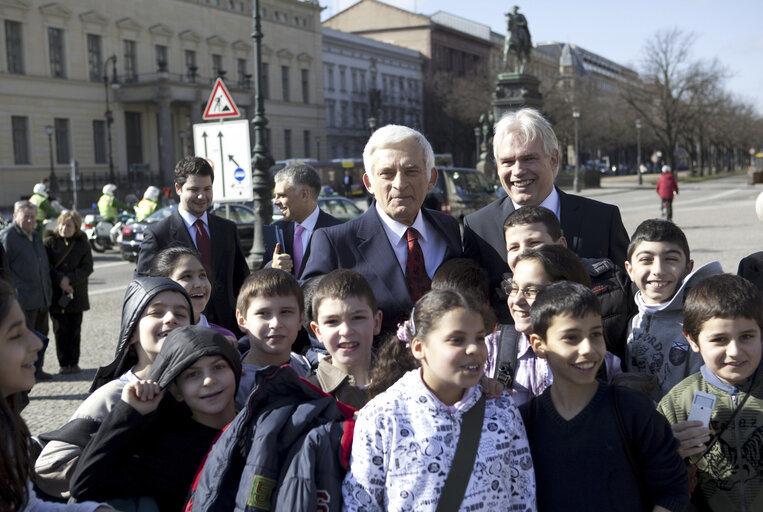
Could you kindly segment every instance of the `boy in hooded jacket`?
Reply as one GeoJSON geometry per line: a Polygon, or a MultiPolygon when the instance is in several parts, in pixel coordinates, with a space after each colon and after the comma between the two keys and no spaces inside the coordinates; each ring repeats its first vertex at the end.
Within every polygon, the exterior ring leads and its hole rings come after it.
{"type": "Polygon", "coordinates": [[[122,510],[178,510],[182,508],[196,471],[223,427],[235,417],[234,397],[243,370],[238,352],[222,334],[208,327],[187,326],[176,329],[169,334],[156,359],[147,380],[128,384],[122,389],[121,397],[104,420],[96,435],[83,451],[71,481],[71,494],[79,500],[97,496],[122,510]]]}
{"type": "Polygon", "coordinates": [[[153,362],[165,338],[174,328],[193,323],[192,306],[186,291],[180,285],[168,278],[158,277],[140,277],[133,280],[128,286],[123,304],[120,334],[114,360],[108,365],[98,369],[91,390],[91,395],[80,405],[67,423],[57,430],[40,435],[40,439],[47,443],[35,463],[36,483],[48,495],[64,499],[69,497],[69,482],[80,455],[92,435],[98,430],[102,421],[118,401],[125,385],[147,377],[153,362]]]}

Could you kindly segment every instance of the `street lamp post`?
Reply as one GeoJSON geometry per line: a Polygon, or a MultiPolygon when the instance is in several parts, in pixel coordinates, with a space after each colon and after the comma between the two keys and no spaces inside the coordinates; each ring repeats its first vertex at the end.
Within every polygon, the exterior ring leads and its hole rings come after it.
{"type": "Polygon", "coordinates": [[[262,40],[260,0],[254,0],[253,17],[254,61],[254,91],[255,115],[252,121],[254,128],[254,145],[252,159],[252,183],[254,195],[254,207],[255,215],[253,227],[254,231],[254,238],[248,261],[250,268],[259,268],[265,252],[263,226],[270,223],[272,219],[271,191],[273,186],[269,171],[274,162],[268,151],[265,141],[267,119],[265,118],[264,99],[262,92],[262,40]]]}
{"type": "Polygon", "coordinates": [[[641,146],[640,133],[642,126],[641,121],[642,120],[638,119],[635,121],[635,125],[637,133],[637,179],[638,185],[643,185],[643,180],[641,170],[641,157],[641,146]]]}
{"type": "Polygon", "coordinates": [[[575,193],[580,193],[579,172],[579,161],[578,130],[578,124],[580,116],[580,111],[579,107],[574,106],[572,110],[572,114],[574,121],[574,128],[575,150],[575,165],[573,185],[575,193]]]}
{"type": "Polygon", "coordinates": [[[45,126],[45,131],[48,137],[49,141],[50,175],[49,173],[50,188],[51,192],[57,192],[57,179],[54,170],[53,147],[52,138],[54,131],[54,127],[50,125],[45,126]]]}
{"type": "Polygon", "coordinates": [[[474,128],[475,141],[476,153],[476,162],[480,162],[480,148],[481,130],[480,126],[478,126],[474,128]]]}
{"type": "Polygon", "coordinates": [[[185,137],[186,135],[184,130],[180,130],[178,134],[180,139],[180,149],[181,147],[180,155],[180,159],[185,158],[186,149],[185,146],[185,137]]]}
{"type": "Polygon", "coordinates": [[[116,64],[117,58],[115,54],[104,61],[104,72],[103,79],[105,91],[105,95],[106,109],[105,114],[107,129],[108,157],[109,171],[109,181],[113,184],[116,180],[114,169],[111,127],[113,121],[113,114],[110,108],[109,99],[109,83],[107,67],[110,61],[112,64],[112,74],[111,87],[116,90],[120,85],[118,81],[116,70],[116,64]]]}

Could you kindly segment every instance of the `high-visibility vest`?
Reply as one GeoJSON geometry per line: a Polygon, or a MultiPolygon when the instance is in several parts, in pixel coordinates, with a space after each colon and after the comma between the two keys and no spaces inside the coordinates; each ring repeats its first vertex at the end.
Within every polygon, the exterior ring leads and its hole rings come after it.
{"type": "Polygon", "coordinates": [[[114,196],[110,195],[104,194],[99,199],[98,203],[97,203],[100,215],[105,219],[116,219],[118,212],[114,204],[114,196]]]}
{"type": "Polygon", "coordinates": [[[38,221],[43,221],[47,218],[47,214],[41,206],[48,199],[40,194],[34,193],[29,199],[29,201],[37,206],[37,210],[36,219],[38,221]]]}
{"type": "Polygon", "coordinates": [[[136,220],[140,222],[153,213],[157,209],[158,203],[147,198],[143,198],[138,204],[135,208],[136,220]]]}

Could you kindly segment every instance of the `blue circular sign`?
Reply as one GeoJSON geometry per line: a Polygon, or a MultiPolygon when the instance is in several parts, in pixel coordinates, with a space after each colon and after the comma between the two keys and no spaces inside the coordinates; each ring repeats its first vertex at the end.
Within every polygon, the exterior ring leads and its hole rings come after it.
{"type": "Polygon", "coordinates": [[[234,173],[234,177],[237,181],[241,182],[244,180],[245,176],[245,171],[241,168],[240,167],[235,169],[234,173]]]}

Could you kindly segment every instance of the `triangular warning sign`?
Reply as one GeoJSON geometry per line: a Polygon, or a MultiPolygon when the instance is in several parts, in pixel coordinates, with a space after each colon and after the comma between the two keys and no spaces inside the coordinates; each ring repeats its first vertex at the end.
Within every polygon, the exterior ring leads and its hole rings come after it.
{"type": "Polygon", "coordinates": [[[223,81],[218,77],[216,81],[211,95],[210,96],[203,115],[203,120],[210,120],[228,118],[235,118],[240,117],[240,113],[223,81]]]}

